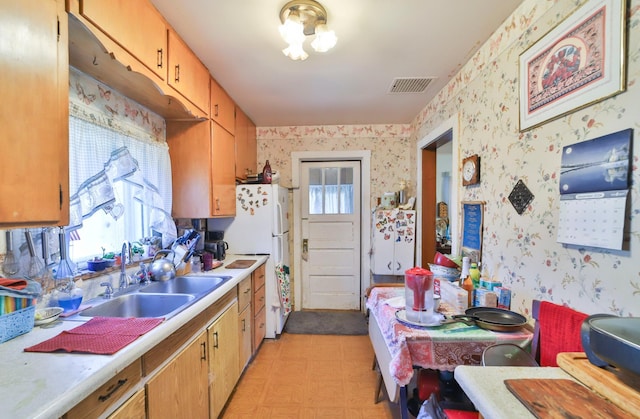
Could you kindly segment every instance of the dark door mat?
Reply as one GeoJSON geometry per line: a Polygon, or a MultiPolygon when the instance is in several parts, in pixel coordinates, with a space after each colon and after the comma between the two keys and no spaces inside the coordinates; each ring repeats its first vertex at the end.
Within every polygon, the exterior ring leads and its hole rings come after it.
{"type": "Polygon", "coordinates": [[[294,311],[289,314],[288,319],[285,325],[285,332],[295,334],[328,335],[368,335],[368,329],[367,320],[363,312],[357,311],[294,311]]]}

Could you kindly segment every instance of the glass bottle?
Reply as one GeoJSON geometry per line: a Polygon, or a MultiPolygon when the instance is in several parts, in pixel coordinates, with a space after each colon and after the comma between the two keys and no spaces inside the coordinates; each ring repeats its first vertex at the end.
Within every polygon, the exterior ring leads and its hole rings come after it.
{"type": "Polygon", "coordinates": [[[272,180],[272,172],[269,160],[266,160],[265,167],[264,165],[263,172],[263,183],[266,184],[271,184],[272,180]]]}

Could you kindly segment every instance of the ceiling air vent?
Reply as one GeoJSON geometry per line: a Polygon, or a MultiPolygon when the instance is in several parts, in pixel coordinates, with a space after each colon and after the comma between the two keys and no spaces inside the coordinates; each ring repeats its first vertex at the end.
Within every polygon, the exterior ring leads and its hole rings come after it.
{"type": "Polygon", "coordinates": [[[389,89],[389,93],[420,93],[424,92],[429,85],[435,78],[395,78],[392,83],[389,89]]]}

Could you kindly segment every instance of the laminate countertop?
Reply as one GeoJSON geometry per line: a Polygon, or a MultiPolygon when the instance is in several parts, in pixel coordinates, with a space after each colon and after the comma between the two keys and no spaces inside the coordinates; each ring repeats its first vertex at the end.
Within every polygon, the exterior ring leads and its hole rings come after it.
{"type": "Polygon", "coordinates": [[[59,352],[49,353],[24,352],[24,348],[34,345],[57,335],[61,332],[76,327],[90,318],[71,317],[67,320],[57,321],[44,327],[36,327],[30,332],[0,344],[0,370],[2,374],[0,385],[0,418],[57,418],[61,416],[122,370],[165,339],[235,287],[241,281],[247,277],[258,267],[267,260],[268,256],[250,256],[257,261],[247,269],[227,269],[223,267],[237,259],[247,259],[247,256],[227,255],[224,266],[207,272],[195,273],[190,275],[214,276],[227,275],[232,277],[220,287],[142,336],[129,345],[112,355],[99,355],[59,352]]]}

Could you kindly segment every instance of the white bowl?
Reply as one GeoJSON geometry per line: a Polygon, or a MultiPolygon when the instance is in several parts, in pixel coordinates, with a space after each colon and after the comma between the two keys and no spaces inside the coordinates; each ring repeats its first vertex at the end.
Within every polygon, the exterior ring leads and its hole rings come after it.
{"type": "Polygon", "coordinates": [[[37,309],[35,313],[35,318],[34,325],[37,326],[50,323],[56,320],[64,310],[60,307],[48,307],[50,308],[37,309]]]}
{"type": "Polygon", "coordinates": [[[439,265],[433,264],[429,264],[429,270],[434,274],[434,278],[443,278],[451,281],[459,279],[460,275],[460,270],[439,265]]]}

